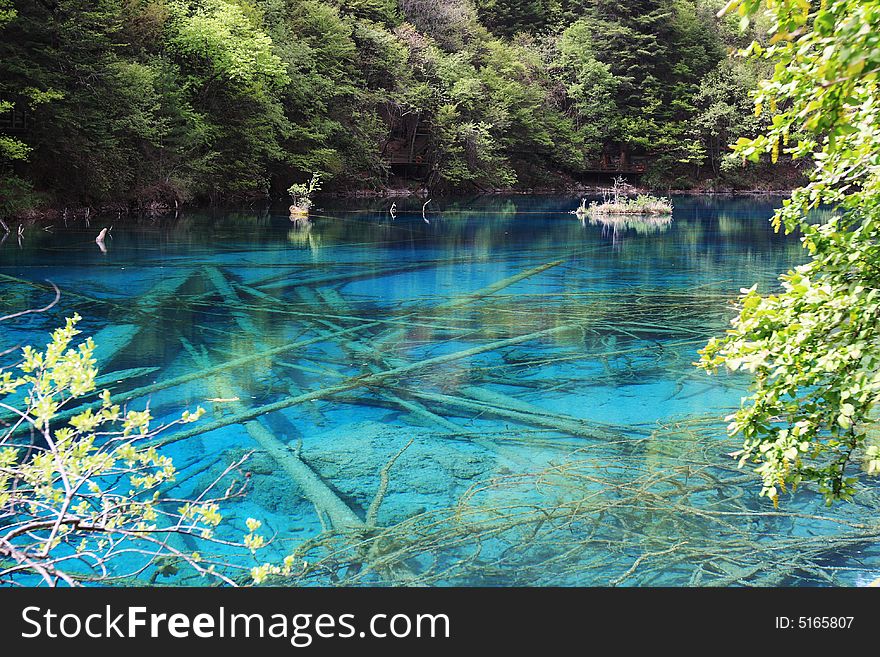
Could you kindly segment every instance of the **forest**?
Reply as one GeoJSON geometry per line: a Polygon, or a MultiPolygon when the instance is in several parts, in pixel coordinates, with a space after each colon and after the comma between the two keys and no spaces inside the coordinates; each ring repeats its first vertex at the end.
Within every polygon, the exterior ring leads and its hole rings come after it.
{"type": "Polygon", "coordinates": [[[34,208],[169,209],[188,203],[231,202],[282,196],[287,187],[319,173],[325,191],[378,193],[395,184],[441,193],[572,188],[592,180],[590,172],[629,172],[631,180],[650,188],[718,190],[794,187],[795,170],[726,159],[730,143],[766,128],[766,118],[756,115],[750,92],[766,73],[764,62],[730,55],[767,31],[758,21],[742,31],[738,16],[717,17],[720,0],[282,0],[0,0],[0,217],[26,214],[34,208]]]}

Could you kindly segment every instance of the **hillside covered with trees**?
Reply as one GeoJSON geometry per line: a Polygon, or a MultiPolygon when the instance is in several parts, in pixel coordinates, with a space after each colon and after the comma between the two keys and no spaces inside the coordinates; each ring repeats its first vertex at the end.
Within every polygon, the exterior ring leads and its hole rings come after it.
{"type": "Polygon", "coordinates": [[[441,191],[565,186],[586,180],[592,170],[633,171],[647,187],[751,188],[767,173],[723,160],[729,144],[762,128],[749,95],[761,73],[756,62],[728,55],[763,32],[759,25],[742,34],[735,17],[717,19],[718,0],[212,0],[0,0],[0,217],[41,205],[146,206],[282,195],[288,185],[320,172],[326,190],[382,189],[392,177],[441,191]]]}

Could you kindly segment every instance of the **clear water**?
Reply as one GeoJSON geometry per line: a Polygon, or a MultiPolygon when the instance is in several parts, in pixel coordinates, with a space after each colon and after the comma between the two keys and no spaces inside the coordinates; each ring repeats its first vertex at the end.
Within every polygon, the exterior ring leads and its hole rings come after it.
{"type": "MultiPolygon", "coordinates": [[[[726,375],[710,377],[691,366],[706,339],[724,330],[738,289],[758,281],[767,290],[779,272],[804,259],[797,237],[774,234],[767,221],[778,198],[676,198],[672,222],[590,223],[568,214],[578,198],[525,197],[433,200],[424,219],[418,200],[396,200],[397,218],[388,216],[390,201],[326,202],[306,224],[269,211],[188,214],[175,220],[96,219],[29,233],[19,246],[12,235],[0,249],[0,273],[20,280],[0,279],[0,314],[45,304],[50,295],[25,283],[51,280],[63,290],[61,302],[52,311],[7,322],[0,327],[0,351],[19,344],[44,344],[47,333],[75,311],[84,317],[81,329],[98,340],[103,373],[148,367],[158,370],[109,384],[117,394],[275,348],[274,354],[130,401],[132,408],[149,405],[158,423],[200,404],[209,411],[200,425],[298,396],[302,399],[252,420],[169,443],[164,449],[181,469],[174,495],[194,494],[250,449],[248,497],[226,506],[225,536],[241,537],[246,517],[259,518],[275,538],[260,560],[277,560],[292,551],[323,566],[303,575],[298,584],[687,585],[730,583],[765,585],[857,584],[869,579],[877,557],[856,526],[876,498],[868,487],[858,502],[825,509],[808,490],[785,500],[779,513],[758,497],[756,480],[726,456],[737,445],[725,437],[723,416],[738,405],[746,381],[726,375]],[[268,434],[311,470],[329,495],[363,522],[379,488],[383,467],[406,446],[388,472],[387,491],[375,517],[379,533],[388,532],[369,569],[355,568],[351,532],[333,536],[333,518],[253,436],[268,434]],[[103,254],[93,240],[99,228],[115,222],[103,254]],[[173,295],[157,299],[156,286],[172,284],[173,295]],[[278,354],[278,346],[303,344],[278,354]]],[[[183,569],[169,584],[202,584],[183,569]]]]}

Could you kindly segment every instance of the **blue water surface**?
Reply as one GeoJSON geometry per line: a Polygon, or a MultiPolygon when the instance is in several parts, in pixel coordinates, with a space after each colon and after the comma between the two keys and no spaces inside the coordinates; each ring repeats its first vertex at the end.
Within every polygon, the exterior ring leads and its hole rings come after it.
{"type": "MultiPolygon", "coordinates": [[[[208,411],[199,424],[226,422],[222,427],[163,446],[181,471],[170,495],[195,496],[247,453],[254,452],[241,468],[220,480],[248,479],[247,496],[225,504],[220,536],[234,540],[246,533],[245,518],[259,518],[272,541],[251,564],[279,560],[296,549],[304,564],[298,584],[676,585],[852,585],[869,580],[877,558],[868,541],[849,540],[875,497],[867,485],[861,501],[826,509],[809,489],[783,500],[780,512],[759,497],[756,476],[736,467],[723,418],[738,406],[749,381],[729,375],[709,376],[692,366],[707,339],[724,331],[734,314],[732,303],[743,286],[772,290],[778,273],[805,260],[798,237],[775,234],[768,223],[778,197],[675,197],[673,219],[581,220],[569,213],[579,198],[519,196],[432,200],[423,216],[421,199],[397,199],[395,218],[388,211],[391,201],[322,201],[306,222],[267,210],[189,212],[177,218],[94,218],[27,232],[20,244],[10,236],[0,250],[0,315],[47,303],[49,280],[62,290],[61,302],[49,311],[3,323],[0,348],[45,343],[49,331],[75,312],[84,317],[79,327],[97,340],[102,374],[150,369],[107,385],[115,395],[207,369],[193,380],[127,401],[129,408],[149,407],[158,425],[200,405],[208,411]],[[320,482],[323,498],[305,487],[284,459],[300,462],[320,482]],[[360,524],[353,529],[334,519],[333,504],[343,504],[360,524]],[[273,403],[277,408],[241,423],[235,416],[273,403]],[[388,533],[365,557],[363,536],[388,533]],[[99,228],[113,224],[103,252],[94,241],[99,228]],[[220,371],[210,368],[238,359],[246,362],[220,371]]],[[[146,583],[204,584],[185,567],[166,579],[149,567],[139,575],[146,583]]],[[[170,428],[164,439],[194,427],[170,428]]]]}

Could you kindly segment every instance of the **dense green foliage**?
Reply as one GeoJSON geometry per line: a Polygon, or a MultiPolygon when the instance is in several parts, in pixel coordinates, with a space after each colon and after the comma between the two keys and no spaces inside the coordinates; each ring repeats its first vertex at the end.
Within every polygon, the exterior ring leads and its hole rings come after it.
{"type": "Polygon", "coordinates": [[[650,155],[649,183],[686,185],[707,177],[726,185],[720,162],[727,141],[754,128],[748,96],[754,74],[752,63],[727,61],[727,52],[742,36],[715,16],[720,0],[526,0],[508,3],[487,0],[1,0],[0,19],[0,214],[12,214],[35,202],[34,189],[55,205],[125,203],[170,205],[191,200],[276,194],[318,172],[329,189],[381,187],[391,174],[391,152],[408,153],[410,166],[393,171],[440,189],[526,186],[577,178],[601,160],[607,166],[628,165],[635,155],[650,155]]]}
{"type": "MultiPolygon", "coordinates": [[[[815,482],[828,501],[849,498],[855,491],[857,464],[872,474],[880,472],[880,444],[877,440],[876,405],[880,397],[880,97],[877,78],[880,67],[880,3],[876,0],[829,0],[810,4],[802,0],[766,2],[772,21],[770,47],[753,44],[747,52],[775,63],[773,76],[761,84],[755,107],[757,114],[769,114],[769,128],[755,140],[741,139],[736,148],[741,157],[756,159],[765,152],[775,161],[781,152],[811,161],[810,184],[796,191],[775,216],[776,226],[790,232],[799,231],[812,260],[781,276],[782,291],[763,297],[753,287],[742,297],[740,313],[727,337],[714,340],[704,349],[702,365],[710,370],[722,365],[755,373],[755,392],[732,419],[731,429],[745,436],[742,462],[756,461],[764,482],[763,494],[776,501],[781,493],[803,482],[815,482]],[[821,224],[809,221],[808,211],[824,204],[836,209],[832,218],[821,224]]],[[[759,0],[729,3],[747,20],[764,8],[759,0]]]]}

